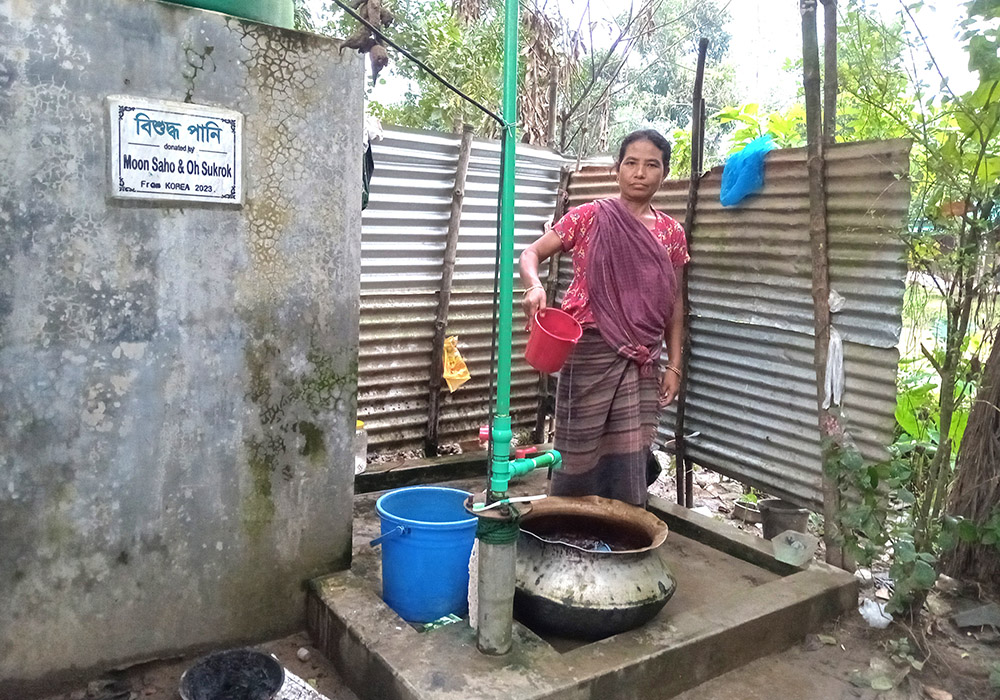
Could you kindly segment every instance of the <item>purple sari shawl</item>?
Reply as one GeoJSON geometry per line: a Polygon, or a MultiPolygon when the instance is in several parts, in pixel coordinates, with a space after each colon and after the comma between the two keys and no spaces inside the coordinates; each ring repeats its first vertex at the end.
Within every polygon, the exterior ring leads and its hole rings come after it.
{"type": "Polygon", "coordinates": [[[621,355],[636,362],[643,376],[648,376],[653,370],[660,355],[665,331],[671,319],[677,288],[675,271],[667,251],[650,230],[616,198],[599,201],[588,255],[587,272],[590,305],[599,331],[604,340],[621,355]]]}

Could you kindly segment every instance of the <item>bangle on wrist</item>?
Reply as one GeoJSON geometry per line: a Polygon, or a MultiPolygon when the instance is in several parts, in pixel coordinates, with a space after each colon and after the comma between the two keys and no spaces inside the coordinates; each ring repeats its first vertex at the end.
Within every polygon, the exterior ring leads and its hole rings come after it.
{"type": "Polygon", "coordinates": [[[539,283],[540,284],[534,284],[523,290],[523,294],[526,294],[536,289],[544,290],[544,286],[543,285],[539,283]]]}
{"type": "Polygon", "coordinates": [[[665,369],[674,372],[679,378],[683,376],[682,375],[681,371],[677,368],[673,366],[668,364],[665,369]]]}

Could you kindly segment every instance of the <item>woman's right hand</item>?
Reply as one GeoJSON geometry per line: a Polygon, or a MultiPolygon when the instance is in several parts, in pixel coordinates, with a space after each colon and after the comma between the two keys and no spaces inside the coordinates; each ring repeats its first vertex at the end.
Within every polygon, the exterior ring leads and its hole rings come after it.
{"type": "Polygon", "coordinates": [[[546,307],[546,294],[544,289],[540,287],[535,287],[523,294],[521,305],[526,318],[525,330],[530,331],[531,324],[535,314],[540,310],[546,307]]]}

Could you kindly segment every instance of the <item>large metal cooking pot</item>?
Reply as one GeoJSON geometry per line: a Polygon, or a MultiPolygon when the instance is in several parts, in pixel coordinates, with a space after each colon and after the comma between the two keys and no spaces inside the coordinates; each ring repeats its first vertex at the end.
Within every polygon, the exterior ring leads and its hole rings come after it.
{"type": "Polygon", "coordinates": [[[532,510],[523,517],[517,548],[515,611],[517,618],[530,628],[564,637],[592,640],[607,637],[642,625],[661,610],[677,588],[675,579],[658,551],[668,535],[668,527],[654,515],[640,508],[615,500],[591,496],[578,498],[551,497],[533,504],[532,510]]]}

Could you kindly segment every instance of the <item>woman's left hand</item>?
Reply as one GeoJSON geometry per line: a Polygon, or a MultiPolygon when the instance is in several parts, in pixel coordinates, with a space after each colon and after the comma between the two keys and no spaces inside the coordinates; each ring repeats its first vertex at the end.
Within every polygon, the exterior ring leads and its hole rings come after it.
{"type": "Polygon", "coordinates": [[[675,372],[666,368],[660,382],[659,405],[662,408],[669,405],[675,400],[680,388],[680,376],[675,372]]]}

